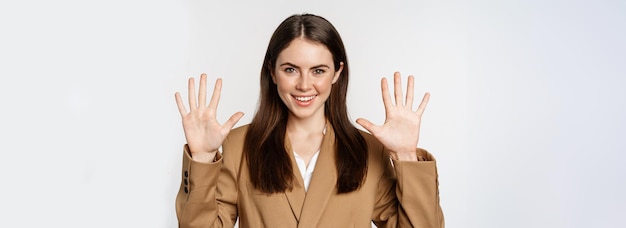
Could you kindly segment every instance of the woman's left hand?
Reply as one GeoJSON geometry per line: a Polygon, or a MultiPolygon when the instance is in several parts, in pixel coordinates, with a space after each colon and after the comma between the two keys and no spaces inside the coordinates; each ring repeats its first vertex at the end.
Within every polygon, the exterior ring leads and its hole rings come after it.
{"type": "Polygon", "coordinates": [[[399,72],[394,72],[394,88],[395,104],[391,99],[386,77],[381,80],[381,86],[383,101],[386,112],[386,119],[382,126],[375,125],[366,119],[360,118],[355,121],[376,137],[390,152],[392,157],[397,160],[408,160],[417,161],[416,149],[419,139],[420,126],[421,118],[430,98],[430,94],[426,93],[416,111],[413,111],[414,77],[409,75],[407,88],[406,99],[404,102],[402,89],[401,76],[399,72]]]}

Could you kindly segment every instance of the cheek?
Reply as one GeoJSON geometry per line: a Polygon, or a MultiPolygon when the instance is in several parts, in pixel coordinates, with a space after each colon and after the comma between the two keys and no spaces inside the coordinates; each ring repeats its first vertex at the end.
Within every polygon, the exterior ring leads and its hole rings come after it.
{"type": "Polygon", "coordinates": [[[284,78],[276,78],[276,86],[279,93],[286,93],[291,90],[292,85],[291,85],[292,83],[288,80],[284,78]]]}
{"type": "Polygon", "coordinates": [[[319,90],[323,90],[327,92],[329,92],[331,88],[332,84],[332,78],[328,77],[330,78],[325,78],[321,80],[320,80],[316,83],[317,87],[319,90]]]}

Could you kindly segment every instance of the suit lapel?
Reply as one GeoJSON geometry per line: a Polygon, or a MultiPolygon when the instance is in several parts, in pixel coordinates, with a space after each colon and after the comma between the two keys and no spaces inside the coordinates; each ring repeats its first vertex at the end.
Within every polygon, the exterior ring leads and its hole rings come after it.
{"type": "Polygon", "coordinates": [[[337,179],[335,160],[335,135],[331,125],[327,123],[327,130],[321,145],[318,158],[306,196],[299,221],[299,224],[303,224],[310,225],[317,224],[325,208],[330,196],[334,194],[336,190],[335,187],[337,179]]]}
{"type": "Polygon", "coordinates": [[[290,157],[292,165],[293,171],[294,169],[295,182],[292,190],[284,192],[289,203],[294,216],[299,223],[300,220],[301,213],[303,206],[304,202],[306,193],[304,187],[304,182],[301,175],[294,157],[293,152],[291,148],[291,144],[288,136],[285,136],[285,148],[290,157]]]}

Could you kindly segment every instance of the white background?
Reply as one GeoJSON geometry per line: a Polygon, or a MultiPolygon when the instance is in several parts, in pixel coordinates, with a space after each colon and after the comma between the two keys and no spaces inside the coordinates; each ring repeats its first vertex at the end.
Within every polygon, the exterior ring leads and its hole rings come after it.
{"type": "Polygon", "coordinates": [[[374,2],[352,1],[158,1],[122,0],[98,1],[3,1],[0,5],[0,179],[2,183],[0,198],[0,227],[176,227],[174,201],[180,179],[183,133],[173,95],[175,91],[186,92],[186,79],[207,71],[212,82],[217,77],[225,78],[220,115],[222,122],[236,110],[247,114],[238,125],[250,122],[258,97],[258,75],[269,37],[278,24],[290,14],[307,12],[322,15],[331,21],[343,36],[351,67],[349,108],[353,120],[361,116],[381,124],[385,117],[379,90],[379,79],[396,71],[417,76],[417,93],[432,92],[432,98],[424,118],[420,145],[435,154],[438,160],[441,201],[448,227],[624,227],[626,210],[626,129],[626,79],[626,3],[622,1],[485,1],[396,1],[374,2]]]}

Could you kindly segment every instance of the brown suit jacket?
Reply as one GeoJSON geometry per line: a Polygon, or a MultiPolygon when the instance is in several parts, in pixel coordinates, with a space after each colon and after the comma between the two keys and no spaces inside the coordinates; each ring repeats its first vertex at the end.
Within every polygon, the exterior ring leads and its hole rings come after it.
{"type": "MultiPolygon", "coordinates": [[[[184,150],[182,180],[179,192],[176,199],[176,211],[180,227],[233,227],[238,217],[240,227],[342,227],[371,227],[372,220],[378,227],[444,227],[443,215],[439,203],[437,172],[435,159],[427,152],[421,149],[416,151],[428,161],[410,162],[396,161],[392,163],[380,142],[368,133],[362,133],[368,144],[369,156],[366,180],[359,190],[345,194],[337,194],[336,186],[337,175],[335,165],[334,131],[328,126],[308,191],[304,191],[304,184],[298,169],[294,168],[294,175],[297,181],[292,191],[267,195],[251,186],[247,164],[242,155],[243,143],[247,129],[247,125],[233,130],[222,145],[223,153],[216,158],[216,162],[210,163],[195,162],[190,158],[187,145],[184,150]]],[[[297,167],[293,153],[289,153],[294,167],[297,167]]],[[[285,142],[287,151],[291,151],[288,137],[285,142]]]]}

